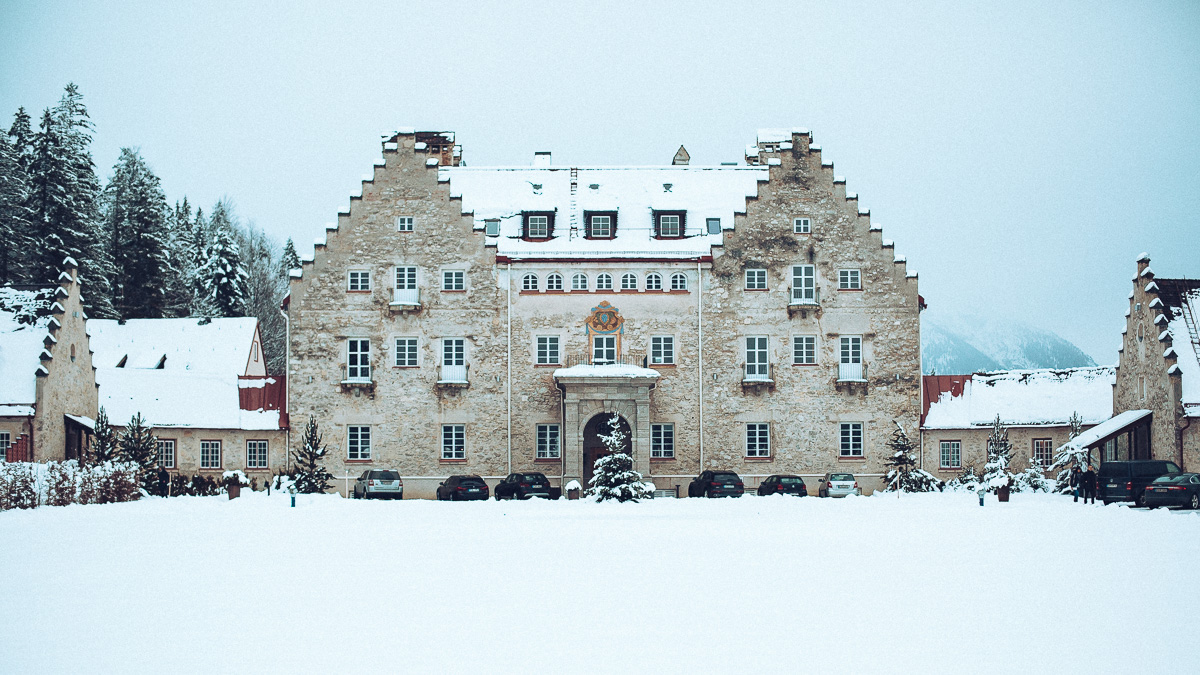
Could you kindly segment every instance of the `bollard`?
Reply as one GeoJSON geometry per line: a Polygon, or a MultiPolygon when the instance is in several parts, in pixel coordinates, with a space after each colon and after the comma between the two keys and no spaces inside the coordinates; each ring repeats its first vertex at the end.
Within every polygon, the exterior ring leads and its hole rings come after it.
{"type": "Polygon", "coordinates": [[[291,507],[295,507],[296,504],[296,500],[295,493],[290,494],[290,503],[291,507]]]}
{"type": "Polygon", "coordinates": [[[979,491],[978,495],[979,497],[979,504],[980,506],[984,506],[985,500],[984,502],[985,498],[986,491],[979,491]]]}

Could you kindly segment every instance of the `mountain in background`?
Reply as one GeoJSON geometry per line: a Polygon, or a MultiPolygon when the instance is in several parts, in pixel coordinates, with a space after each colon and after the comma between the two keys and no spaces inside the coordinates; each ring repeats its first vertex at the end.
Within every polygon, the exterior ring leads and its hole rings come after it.
{"type": "Polygon", "coordinates": [[[926,374],[967,374],[981,371],[1038,368],[1062,368],[1096,366],[1094,360],[1073,344],[1055,333],[1020,322],[977,316],[922,318],[921,328],[923,365],[926,374]]]}

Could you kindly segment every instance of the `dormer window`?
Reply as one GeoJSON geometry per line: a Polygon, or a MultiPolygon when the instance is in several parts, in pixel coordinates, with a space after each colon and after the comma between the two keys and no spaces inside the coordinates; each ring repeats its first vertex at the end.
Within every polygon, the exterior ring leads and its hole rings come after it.
{"type": "Polygon", "coordinates": [[[617,222],[617,212],[597,212],[585,211],[586,237],[590,239],[611,239],[615,237],[615,233],[617,222]]]}
{"type": "Polygon", "coordinates": [[[554,212],[528,212],[524,214],[524,239],[542,240],[550,238],[553,229],[554,219],[554,212]]]}
{"type": "Polygon", "coordinates": [[[711,235],[721,234],[721,218],[707,218],[706,221],[707,233],[711,235]]]}
{"type": "Polygon", "coordinates": [[[500,221],[496,219],[485,220],[485,236],[492,237],[498,236],[500,231],[500,221]]]}
{"type": "Polygon", "coordinates": [[[684,232],[686,211],[654,211],[655,227],[655,236],[658,238],[681,238],[684,232]]]}

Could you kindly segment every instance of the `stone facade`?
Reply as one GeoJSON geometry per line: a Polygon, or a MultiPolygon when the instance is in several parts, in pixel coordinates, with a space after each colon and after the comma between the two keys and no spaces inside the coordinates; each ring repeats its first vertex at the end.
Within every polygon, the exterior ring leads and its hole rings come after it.
{"type": "MultiPolygon", "coordinates": [[[[982,473],[987,460],[987,442],[993,430],[990,426],[958,429],[923,429],[921,435],[924,458],[923,468],[944,481],[957,477],[965,467],[972,467],[978,475],[982,473]],[[961,461],[959,467],[942,466],[941,445],[943,441],[958,441],[961,445],[961,461]]],[[[1052,452],[1070,439],[1070,426],[1065,424],[1041,426],[1008,426],[1009,438],[1012,448],[1010,468],[1013,472],[1023,471],[1029,467],[1033,456],[1035,440],[1048,441],[1052,452]]],[[[1054,479],[1054,472],[1045,472],[1047,478],[1054,479]]],[[[1095,425],[1082,425],[1083,431],[1095,425]]],[[[1047,462],[1042,468],[1049,467],[1047,462]]]]}
{"type": "Polygon", "coordinates": [[[256,478],[260,488],[269,482],[271,475],[288,468],[287,443],[287,429],[261,430],[175,428],[165,427],[152,427],[152,431],[159,441],[169,441],[174,443],[174,464],[165,468],[172,473],[187,475],[210,475],[219,482],[223,471],[240,470],[249,477],[256,478]],[[200,468],[201,441],[219,441],[221,445],[221,460],[219,468],[200,468]],[[251,467],[248,461],[248,441],[261,441],[267,443],[267,465],[251,467]]]}
{"type": "MultiPolygon", "coordinates": [[[[289,300],[289,407],[298,424],[315,415],[331,449],[330,470],[336,475],[355,475],[367,467],[394,468],[405,477],[407,496],[431,496],[439,480],[453,473],[474,473],[493,479],[518,470],[543,471],[556,485],[587,476],[584,452],[596,442],[584,433],[594,416],[618,413],[630,426],[635,467],[663,489],[683,485],[703,469],[735,469],[750,488],[772,472],[818,476],[832,470],[855,472],[869,492],[880,477],[893,419],[916,438],[920,404],[918,281],[826,162],[806,131],[758,147],[748,162],[762,169],[757,187],[701,252],[685,255],[626,250],[615,244],[610,255],[574,256],[549,247],[544,254],[508,255],[478,213],[466,213],[441,170],[458,164],[459,152],[430,142],[430,134],[400,133],[385,144],[384,159],[299,274],[294,271],[289,300]],[[593,360],[596,308],[609,308],[621,323],[613,332],[617,360],[639,369],[632,376],[615,369],[576,379],[559,368],[593,360]],[[416,266],[420,304],[397,304],[392,282],[395,266],[416,266]],[[816,296],[802,304],[790,303],[793,265],[814,265],[816,296]],[[747,376],[747,338],[766,337],[767,376],[747,376]],[[838,374],[842,336],[853,336],[861,345],[861,372],[838,374]],[[842,457],[840,423],[862,424],[862,457],[842,457]],[[653,426],[673,424],[673,457],[651,457],[653,426]],[[446,338],[462,338],[467,373],[442,366],[446,338]],[[350,427],[370,427],[370,459],[349,456],[350,427]],[[548,456],[538,457],[538,425],[556,425],[562,443],[548,456]],[[747,454],[747,425],[766,423],[769,452],[747,454]],[[793,337],[814,337],[815,364],[793,365],[793,337]],[[396,365],[396,338],[416,338],[416,361],[396,365]],[[443,456],[444,434],[464,433],[463,457],[443,456]],[[368,378],[356,377],[359,357],[350,358],[367,339],[372,363],[368,378]],[[557,338],[557,359],[539,365],[539,338],[557,338]],[[442,290],[442,273],[461,269],[464,289],[442,290]],[[671,362],[654,364],[654,347],[670,337],[671,362]],[[761,288],[747,289],[746,270],[766,270],[761,288]],[[562,290],[546,287],[553,273],[565,280],[562,290]],[[634,274],[636,289],[621,289],[620,279],[634,274]],[[586,275],[586,289],[571,287],[575,274],[586,275]],[[662,289],[646,288],[652,274],[661,275],[662,289]],[[537,289],[525,290],[524,277],[536,275],[537,289]],[[369,272],[370,290],[359,290],[364,276],[350,273],[369,272]],[[607,273],[613,288],[597,288],[607,273]],[[848,270],[858,270],[857,283],[848,281],[848,270]]],[[[630,233],[651,215],[621,210],[617,227],[630,233]]],[[[554,236],[566,238],[568,215],[574,232],[575,210],[562,208],[554,236]]],[[[679,203],[687,218],[704,222],[702,210],[679,203]]],[[[686,167],[691,171],[718,171],[725,167],[686,167]]]]}

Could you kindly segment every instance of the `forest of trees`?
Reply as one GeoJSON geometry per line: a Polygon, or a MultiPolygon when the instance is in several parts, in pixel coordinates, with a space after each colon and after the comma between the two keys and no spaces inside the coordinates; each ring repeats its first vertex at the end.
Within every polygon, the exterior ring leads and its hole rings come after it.
{"type": "Polygon", "coordinates": [[[0,128],[0,269],[0,285],[54,285],[66,256],[77,260],[87,314],[95,318],[258,317],[269,373],[284,373],[285,325],[278,308],[287,290],[287,270],[300,265],[290,239],[284,248],[255,225],[241,220],[229,198],[220,199],[208,212],[189,203],[186,196],[170,205],[157,176],[135,148],[123,147],[105,186],[98,179],[90,149],[93,127],[77,86],[68,83],[58,104],[44,110],[36,126],[24,108],[18,109],[6,135],[0,128]]]}

